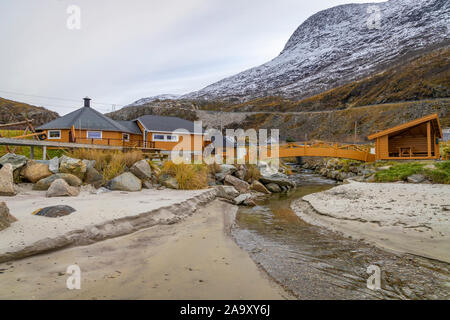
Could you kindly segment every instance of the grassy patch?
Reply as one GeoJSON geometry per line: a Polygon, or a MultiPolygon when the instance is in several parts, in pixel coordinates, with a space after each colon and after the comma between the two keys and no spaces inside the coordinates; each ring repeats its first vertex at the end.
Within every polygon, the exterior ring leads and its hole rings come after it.
{"type": "Polygon", "coordinates": [[[178,183],[180,189],[186,190],[190,190],[203,189],[207,187],[207,175],[209,170],[210,170],[206,164],[176,164],[171,161],[168,161],[164,163],[160,174],[166,174],[170,175],[176,179],[178,183]]]}
{"type": "Polygon", "coordinates": [[[428,163],[413,162],[403,163],[396,163],[392,165],[392,167],[386,170],[382,170],[376,173],[376,178],[378,182],[383,182],[406,181],[408,177],[414,174],[421,174],[425,176],[430,180],[435,183],[450,184],[450,161],[443,161],[445,162],[434,163],[435,169],[427,168],[426,167],[428,163]]]}
{"type": "Polygon", "coordinates": [[[107,181],[119,175],[124,172],[126,167],[129,168],[136,162],[145,158],[141,151],[131,151],[127,152],[106,150],[90,149],[75,149],[75,150],[67,152],[67,156],[79,159],[95,160],[96,162],[95,168],[101,173],[106,181],[107,181]]]}

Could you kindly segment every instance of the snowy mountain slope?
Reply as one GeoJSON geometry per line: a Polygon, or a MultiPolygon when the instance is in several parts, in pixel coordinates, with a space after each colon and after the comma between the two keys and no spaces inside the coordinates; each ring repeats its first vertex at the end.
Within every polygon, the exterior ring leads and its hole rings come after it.
{"type": "Polygon", "coordinates": [[[170,100],[175,100],[179,98],[179,95],[171,94],[162,94],[160,95],[154,96],[140,99],[126,106],[127,107],[135,106],[139,106],[144,105],[157,100],[161,101],[170,100]]]}
{"type": "Polygon", "coordinates": [[[386,2],[373,4],[351,4],[334,7],[320,12],[310,17],[294,32],[280,55],[269,62],[217,82],[199,91],[188,94],[181,97],[191,99],[220,99],[227,100],[234,98],[242,100],[273,95],[281,95],[288,98],[302,98],[346,83],[378,71],[401,58],[417,51],[445,43],[450,40],[448,27],[450,14],[450,0],[391,0],[386,2]],[[377,10],[379,14],[379,28],[368,27],[368,21],[376,20],[377,10]]]}

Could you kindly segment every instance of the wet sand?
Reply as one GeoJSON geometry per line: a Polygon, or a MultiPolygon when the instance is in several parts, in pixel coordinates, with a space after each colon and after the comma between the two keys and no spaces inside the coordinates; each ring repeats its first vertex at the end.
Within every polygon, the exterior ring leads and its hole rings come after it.
{"type": "Polygon", "coordinates": [[[280,299],[292,298],[283,289],[273,282],[256,266],[247,253],[238,247],[228,234],[237,208],[221,201],[215,200],[181,222],[170,225],[159,225],[125,236],[111,239],[83,247],[76,247],[0,264],[0,299],[280,299]],[[67,267],[76,263],[81,269],[81,290],[68,290],[65,285],[69,275],[65,274],[67,267]]]}

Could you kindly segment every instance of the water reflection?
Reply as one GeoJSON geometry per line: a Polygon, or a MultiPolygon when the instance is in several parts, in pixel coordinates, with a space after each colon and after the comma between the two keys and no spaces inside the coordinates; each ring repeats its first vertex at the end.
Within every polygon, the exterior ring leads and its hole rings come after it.
{"type": "Polygon", "coordinates": [[[307,224],[290,209],[290,202],[307,194],[325,190],[332,187],[333,182],[319,178],[309,173],[297,175],[300,187],[290,194],[276,194],[252,208],[240,207],[232,234],[240,246],[249,252],[253,259],[263,267],[271,276],[301,299],[450,299],[450,265],[448,264],[414,256],[393,254],[356,240],[350,239],[328,230],[307,224]],[[380,266],[382,273],[382,289],[378,291],[367,290],[366,283],[368,276],[365,269],[372,264],[380,266]]]}

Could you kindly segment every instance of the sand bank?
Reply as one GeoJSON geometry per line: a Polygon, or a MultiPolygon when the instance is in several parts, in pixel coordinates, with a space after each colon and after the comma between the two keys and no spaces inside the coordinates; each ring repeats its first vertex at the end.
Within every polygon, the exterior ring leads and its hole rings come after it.
{"type": "Polygon", "coordinates": [[[386,249],[414,254],[450,263],[450,185],[383,183],[364,183],[354,182],[349,184],[342,185],[323,192],[308,195],[292,203],[292,209],[304,220],[309,223],[326,227],[353,237],[365,240],[386,249]]]}
{"type": "Polygon", "coordinates": [[[274,283],[255,265],[246,252],[239,248],[227,233],[238,208],[218,200],[214,200],[191,216],[175,224],[154,226],[126,236],[110,239],[83,247],[74,247],[6,263],[0,264],[0,270],[4,270],[0,277],[0,299],[13,299],[17,298],[30,299],[282,299],[291,297],[274,283]],[[66,285],[66,267],[76,263],[81,269],[81,290],[67,290],[66,285]]]}
{"type": "Polygon", "coordinates": [[[0,231],[0,262],[20,258],[54,249],[75,245],[83,245],[106,239],[131,233],[143,228],[159,224],[168,224],[176,222],[192,214],[199,206],[212,200],[215,196],[215,190],[211,189],[192,191],[166,189],[162,190],[149,190],[145,189],[140,192],[122,192],[116,191],[99,194],[92,194],[87,191],[82,191],[78,197],[50,198],[45,198],[45,192],[33,191],[24,191],[14,197],[0,197],[0,201],[5,201],[10,211],[18,220],[5,230],[0,231]],[[53,218],[31,215],[37,209],[55,205],[68,205],[77,210],[68,216],[53,218]]]}

